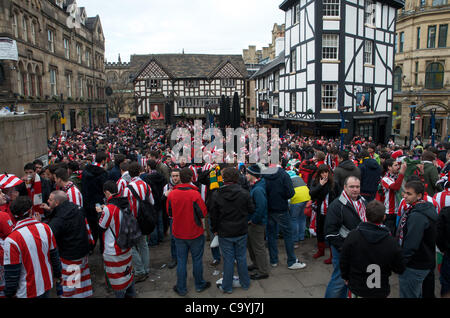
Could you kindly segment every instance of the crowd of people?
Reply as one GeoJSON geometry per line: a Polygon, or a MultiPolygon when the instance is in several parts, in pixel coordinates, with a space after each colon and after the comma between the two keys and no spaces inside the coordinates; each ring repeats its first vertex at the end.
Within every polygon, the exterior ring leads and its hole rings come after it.
{"type": "MultiPolygon", "coordinates": [[[[389,140],[388,145],[374,144],[371,138],[357,137],[340,149],[339,140],[303,136],[287,131],[279,137],[280,164],[269,164],[239,162],[223,163],[216,160],[213,152],[206,156],[212,160],[200,164],[177,158],[172,149],[171,130],[178,127],[194,130],[193,121],[181,121],[172,127],[157,128],[149,123],[124,120],[106,126],[61,133],[48,141],[49,165],[39,160],[24,164],[24,175],[0,174],[0,297],[49,297],[54,285],[58,296],[64,298],[82,298],[94,296],[88,259],[98,245],[103,258],[105,279],[117,298],[136,297],[135,285],[149,278],[151,254],[148,246],[158,246],[166,236],[170,236],[169,270],[176,267],[177,279],[172,291],[181,296],[187,295],[187,258],[191,252],[196,292],[200,293],[212,285],[203,276],[205,241],[210,238],[211,266],[223,266],[223,278],[216,282],[220,292],[232,294],[234,288],[251,289],[251,281],[270,278],[272,268],[279,266],[278,239],[283,239],[287,257],[286,265],[289,270],[301,270],[308,265],[295,254],[307,237],[315,237],[318,246],[312,257],[334,267],[325,294],[325,298],[370,297],[388,297],[390,293],[389,278],[393,272],[399,275],[400,298],[435,298],[435,268],[439,270],[442,298],[450,296],[450,152],[450,144],[423,145],[417,137],[411,147],[402,147],[389,140]]],[[[242,128],[261,128],[243,122],[242,128]]]]}

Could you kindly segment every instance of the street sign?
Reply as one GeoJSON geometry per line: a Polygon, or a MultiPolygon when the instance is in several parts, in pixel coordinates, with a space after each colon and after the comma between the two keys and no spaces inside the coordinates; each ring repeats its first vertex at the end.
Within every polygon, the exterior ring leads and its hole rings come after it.
{"type": "Polygon", "coordinates": [[[421,119],[421,117],[420,116],[416,116],[415,119],[417,121],[421,119]]]}
{"type": "Polygon", "coordinates": [[[61,124],[66,124],[66,118],[61,118],[61,124]]]}
{"type": "Polygon", "coordinates": [[[343,134],[348,134],[348,129],[346,128],[342,129],[340,129],[340,133],[343,134]]]}

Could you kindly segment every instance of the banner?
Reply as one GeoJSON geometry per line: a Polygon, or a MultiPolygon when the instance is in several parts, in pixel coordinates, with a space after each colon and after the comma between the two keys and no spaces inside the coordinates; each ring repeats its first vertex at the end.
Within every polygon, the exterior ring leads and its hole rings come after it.
{"type": "Polygon", "coordinates": [[[0,60],[13,60],[18,61],[18,54],[17,45],[16,41],[9,38],[4,37],[0,37],[0,60]]]}

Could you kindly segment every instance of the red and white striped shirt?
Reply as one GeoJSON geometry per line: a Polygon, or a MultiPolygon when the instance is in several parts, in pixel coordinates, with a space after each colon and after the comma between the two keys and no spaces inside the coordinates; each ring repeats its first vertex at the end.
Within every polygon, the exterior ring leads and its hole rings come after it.
{"type": "MultiPolygon", "coordinates": [[[[149,195],[151,205],[152,204],[154,204],[154,199],[151,190],[150,186],[141,179],[138,177],[134,177],[131,181],[128,186],[134,187],[133,188],[139,196],[141,200],[145,200],[145,194],[148,193],[149,195]]],[[[137,212],[139,208],[139,204],[138,200],[134,197],[131,191],[128,187],[126,187],[123,196],[128,198],[130,205],[130,209],[135,217],[137,217],[137,212]]]]}
{"type": "Polygon", "coordinates": [[[122,290],[127,288],[133,281],[131,249],[123,250],[116,243],[116,237],[119,232],[122,219],[122,214],[120,210],[116,205],[108,204],[103,210],[99,222],[99,226],[106,230],[103,234],[104,248],[103,257],[105,265],[105,269],[111,286],[114,290],[122,290]]]}
{"type": "Polygon", "coordinates": [[[4,245],[4,265],[11,265],[22,264],[19,286],[16,296],[19,298],[34,298],[40,296],[53,287],[53,277],[50,256],[50,251],[56,248],[56,242],[53,233],[48,225],[37,221],[31,218],[27,218],[18,222],[13,231],[6,239],[4,245]]]}
{"type": "Polygon", "coordinates": [[[122,176],[117,182],[118,192],[121,197],[124,197],[124,191],[127,186],[128,186],[128,182],[122,176]]]}
{"type": "Polygon", "coordinates": [[[81,207],[83,207],[83,198],[81,193],[77,187],[71,182],[69,182],[66,187],[63,188],[63,191],[66,192],[67,196],[69,201],[81,207]]]}
{"type": "Polygon", "coordinates": [[[438,208],[439,212],[445,207],[446,207],[450,206],[450,189],[446,189],[443,191],[435,194],[434,198],[438,204],[438,208]]]}
{"type": "Polygon", "coordinates": [[[396,192],[400,190],[404,177],[403,173],[397,177],[387,173],[381,180],[381,186],[382,184],[385,199],[384,200],[384,204],[386,208],[386,214],[395,214],[396,211],[399,204],[396,200],[396,192]]]}

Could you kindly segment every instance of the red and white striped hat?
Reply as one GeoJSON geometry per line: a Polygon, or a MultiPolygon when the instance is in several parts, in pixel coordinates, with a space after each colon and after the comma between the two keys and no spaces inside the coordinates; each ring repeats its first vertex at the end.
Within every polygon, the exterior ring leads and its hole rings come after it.
{"type": "Polygon", "coordinates": [[[5,189],[14,187],[24,182],[23,181],[23,180],[12,174],[3,174],[1,175],[0,176],[0,189],[5,189]]]}

